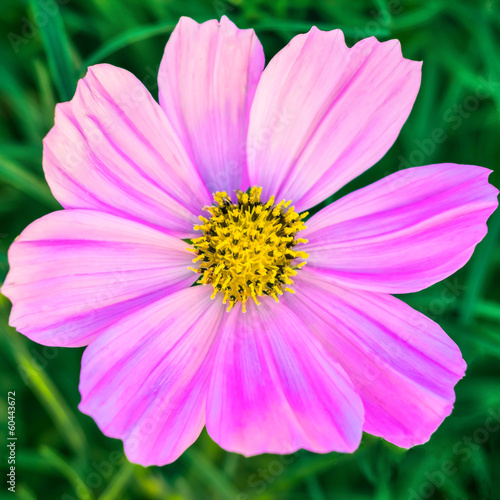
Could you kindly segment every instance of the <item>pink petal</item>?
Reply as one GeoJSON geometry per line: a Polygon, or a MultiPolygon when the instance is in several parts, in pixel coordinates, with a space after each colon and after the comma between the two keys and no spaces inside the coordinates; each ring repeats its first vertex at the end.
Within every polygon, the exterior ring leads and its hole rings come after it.
{"type": "Polygon", "coordinates": [[[401,447],[408,447],[426,442],[447,415],[451,413],[455,397],[454,386],[464,374],[466,367],[458,347],[437,324],[392,296],[342,288],[326,282],[319,273],[304,269],[294,278],[297,294],[283,296],[283,301],[299,315],[350,377],[363,402],[365,413],[364,431],[379,436],[401,447]]]}
{"type": "Polygon", "coordinates": [[[309,254],[308,266],[319,269],[326,279],[351,287],[388,293],[403,293],[421,290],[451,275],[468,261],[476,245],[487,233],[486,221],[496,207],[498,190],[488,183],[489,170],[480,167],[451,164],[442,164],[407,169],[391,175],[371,185],[350,194],[322,210],[307,222],[307,229],[300,234],[310,242],[302,249],[309,254]]]}
{"type": "Polygon", "coordinates": [[[106,435],[124,440],[126,456],[130,461],[144,465],[162,465],[172,462],[189,446],[195,441],[204,425],[205,417],[205,401],[211,363],[211,349],[224,309],[220,301],[211,301],[209,290],[198,285],[161,299],[111,326],[100,337],[90,344],[83,355],[80,388],[82,399],[79,407],[81,411],[90,415],[106,435]]]}
{"type": "Polygon", "coordinates": [[[44,170],[53,194],[65,208],[89,208],[131,218],[189,237],[202,207],[211,201],[210,195],[160,106],[156,103],[142,83],[129,72],[106,64],[90,67],[85,78],[80,81],[73,99],[56,107],[55,125],[44,140],[44,170]]]}
{"type": "Polygon", "coordinates": [[[245,148],[250,107],[264,64],[264,56],[262,47],[253,30],[240,30],[224,15],[220,22],[213,20],[200,24],[186,17],[182,17],[167,43],[158,78],[160,104],[173,124],[176,131],[186,144],[190,145],[192,155],[210,191],[225,191],[229,193],[247,183],[245,148]]]}
{"type": "Polygon", "coordinates": [[[186,268],[191,265],[192,255],[186,249],[186,243],[149,227],[113,215],[87,210],[64,210],[47,215],[28,226],[9,249],[10,270],[1,291],[13,302],[10,324],[31,339],[41,344],[70,347],[86,345],[104,328],[118,319],[154,300],[193,283],[193,273],[186,268]]]}
{"type": "Polygon", "coordinates": [[[226,315],[221,330],[207,401],[207,429],[212,438],[226,450],[251,455],[262,453],[290,453],[300,448],[321,452],[335,451],[352,452],[360,443],[363,412],[359,398],[342,368],[330,358],[304,324],[291,310],[269,298],[264,298],[260,306],[248,305],[246,314],[242,313],[239,305],[226,315]]]}
{"type": "Polygon", "coordinates": [[[398,40],[381,43],[372,37],[361,41],[351,48],[347,48],[341,30],[324,32],[313,27],[309,33],[297,36],[273,58],[262,74],[251,110],[248,143],[248,156],[250,184],[263,187],[263,198],[276,194],[278,200],[291,199],[299,212],[319,203],[374,164],[385,154],[394,142],[409,114],[419,89],[421,72],[421,63],[403,59],[398,40]]]}

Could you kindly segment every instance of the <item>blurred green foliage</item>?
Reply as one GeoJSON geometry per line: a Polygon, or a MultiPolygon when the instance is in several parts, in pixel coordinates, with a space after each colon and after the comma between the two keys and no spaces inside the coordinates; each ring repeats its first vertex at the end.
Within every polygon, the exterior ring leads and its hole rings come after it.
{"type": "MultiPolygon", "coordinates": [[[[494,170],[490,180],[500,187],[500,6],[496,0],[332,0],[328,1],[298,0],[221,0],[207,1],[141,0],[3,0],[0,6],[0,110],[0,282],[7,272],[6,252],[12,240],[32,221],[58,207],[44,180],[41,165],[42,139],[52,125],[55,102],[71,99],[77,82],[91,63],[106,62],[129,69],[145,83],[156,98],[155,77],[167,38],[181,14],[201,21],[227,14],[240,28],[254,27],[269,59],[297,33],[307,31],[313,24],[324,29],[342,28],[350,45],[365,36],[401,39],[405,57],[424,61],[422,86],[416,105],[396,144],[382,161],[326,202],[407,166],[449,161],[481,165],[494,170]]],[[[7,432],[7,391],[16,391],[17,455],[17,497],[23,499],[187,499],[343,499],[500,498],[500,427],[494,428],[490,415],[500,420],[500,254],[499,250],[500,212],[489,220],[490,231],[466,267],[447,280],[417,294],[403,296],[404,300],[440,323],[460,347],[468,364],[467,376],[457,385],[457,401],[453,412],[427,444],[406,451],[366,434],[356,453],[318,455],[302,451],[286,457],[268,455],[246,458],[222,451],[205,433],[174,465],[144,469],[123,459],[121,442],[103,436],[92,420],[77,411],[79,367],[82,349],[52,349],[31,342],[7,326],[9,302],[0,296],[0,389],[1,437],[7,432]]],[[[3,478],[0,498],[12,498],[3,478]]],[[[5,438],[0,442],[6,457],[5,438]]]]}

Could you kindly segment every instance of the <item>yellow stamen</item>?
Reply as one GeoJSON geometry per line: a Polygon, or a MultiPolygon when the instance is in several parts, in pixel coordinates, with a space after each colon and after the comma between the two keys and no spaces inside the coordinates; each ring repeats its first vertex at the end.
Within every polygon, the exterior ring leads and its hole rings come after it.
{"type": "Polygon", "coordinates": [[[297,270],[304,266],[308,257],[307,253],[295,250],[296,245],[308,242],[302,238],[295,238],[295,234],[306,228],[303,220],[307,214],[297,214],[289,201],[282,200],[275,206],[273,195],[265,205],[260,200],[262,188],[254,187],[247,192],[236,191],[237,203],[233,204],[226,192],[218,192],[214,194],[215,205],[203,208],[212,216],[208,219],[202,216],[198,217],[203,224],[194,226],[195,230],[203,231],[203,236],[192,239],[193,245],[192,251],[197,255],[193,262],[201,261],[198,269],[188,268],[201,275],[201,285],[212,284],[214,289],[211,298],[215,298],[218,291],[223,295],[223,304],[228,304],[227,311],[231,310],[237,302],[242,302],[242,311],[246,312],[246,302],[250,297],[259,306],[258,297],[266,295],[272,297],[278,302],[278,297],[285,291],[296,293],[286,285],[294,284],[290,277],[297,274],[297,270]]]}

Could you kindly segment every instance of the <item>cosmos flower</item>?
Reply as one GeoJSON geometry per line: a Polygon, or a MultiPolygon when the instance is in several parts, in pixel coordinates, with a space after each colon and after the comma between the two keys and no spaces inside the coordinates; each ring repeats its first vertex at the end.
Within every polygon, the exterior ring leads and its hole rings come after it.
{"type": "Polygon", "coordinates": [[[159,104],[130,72],[105,64],[90,67],[71,101],[57,106],[54,126],[44,141],[43,167],[52,192],[64,208],[32,223],[13,244],[9,253],[10,271],[1,291],[13,301],[10,324],[35,342],[52,346],[85,347],[80,379],[81,411],[93,417],[105,435],[122,439],[129,460],[145,465],[170,463],[196,440],[203,427],[222,448],[246,455],[293,452],[301,447],[316,452],[351,452],[358,447],[363,430],[404,448],[426,442],[453,407],[455,385],[467,368],[458,347],[437,324],[391,295],[419,291],[451,275],[465,264],[487,231],[485,222],[497,205],[497,190],[487,182],[489,171],[477,166],[442,164],[405,169],[341,198],[307,219],[306,212],[377,162],[391,147],[411,110],[420,86],[421,63],[403,59],[399,42],[365,39],[348,49],[340,30],[325,32],[315,29],[296,37],[264,67],[263,49],[252,30],[239,30],[226,17],[201,24],[182,17],[168,42],[158,76],[159,104]]]}

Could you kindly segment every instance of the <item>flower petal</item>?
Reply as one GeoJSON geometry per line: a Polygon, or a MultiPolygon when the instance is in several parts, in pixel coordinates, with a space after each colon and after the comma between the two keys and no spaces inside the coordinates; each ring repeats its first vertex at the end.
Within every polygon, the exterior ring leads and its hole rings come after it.
{"type": "Polygon", "coordinates": [[[345,286],[388,293],[405,293],[421,290],[451,275],[468,261],[476,245],[487,233],[486,221],[496,207],[498,190],[488,183],[489,170],[480,167],[450,164],[411,168],[395,173],[371,185],[350,194],[322,210],[307,222],[307,229],[300,234],[310,242],[302,248],[309,254],[308,265],[319,269],[330,280],[345,286]]]}
{"type": "Polygon", "coordinates": [[[13,302],[10,324],[31,339],[45,345],[72,347],[87,345],[104,327],[161,296],[189,286],[194,281],[193,274],[187,267],[191,264],[192,256],[186,249],[186,243],[147,226],[112,215],[88,210],[65,210],[52,213],[34,222],[18,237],[9,250],[10,270],[1,291],[13,302]]]}
{"type": "Polygon", "coordinates": [[[356,449],[360,442],[363,413],[359,398],[342,368],[332,360],[298,317],[281,303],[277,304],[269,298],[259,298],[261,305],[249,304],[244,315],[239,304],[227,315],[221,329],[207,403],[207,429],[212,438],[225,449],[247,455],[263,453],[290,453],[302,448],[317,452],[339,451],[350,452],[356,449]]]}
{"type": "Polygon", "coordinates": [[[163,465],[173,461],[196,440],[204,425],[205,419],[205,401],[211,363],[211,349],[224,309],[220,301],[211,301],[209,292],[205,287],[197,286],[172,294],[132,314],[111,326],[89,345],[83,355],[80,388],[82,400],[79,406],[81,411],[91,416],[106,435],[124,440],[126,456],[130,461],[144,465],[163,465]]]}
{"type": "Polygon", "coordinates": [[[421,63],[403,59],[398,40],[381,43],[372,37],[361,41],[351,48],[347,48],[341,30],[324,32],[313,27],[309,33],[297,36],[272,59],[262,74],[251,110],[248,141],[248,160],[251,185],[263,186],[263,199],[275,194],[278,200],[291,198],[299,212],[317,204],[377,162],[393,144],[409,114],[420,86],[421,63]]]}
{"type": "Polygon", "coordinates": [[[310,330],[314,332],[334,358],[344,369],[351,379],[363,402],[365,413],[364,431],[379,436],[401,447],[408,447],[426,442],[447,415],[451,413],[455,399],[454,386],[464,374],[466,365],[457,346],[436,323],[392,296],[356,290],[343,289],[325,281],[318,273],[304,269],[294,278],[297,294],[284,296],[283,301],[299,315],[303,317],[310,330]]]}
{"type": "Polygon", "coordinates": [[[245,149],[250,107],[264,64],[263,49],[253,30],[240,30],[224,15],[220,22],[213,20],[200,24],[186,17],[181,18],[167,44],[158,77],[160,103],[184,143],[189,144],[194,159],[209,190],[233,192],[247,182],[245,149]]]}
{"type": "Polygon", "coordinates": [[[160,106],[156,103],[142,83],[129,72],[105,64],[90,67],[86,76],[79,82],[75,96],[71,101],[56,106],[55,125],[44,140],[44,170],[53,194],[65,208],[89,208],[135,219],[186,237],[193,234],[193,227],[203,206],[210,203],[210,195],[160,106]]]}

